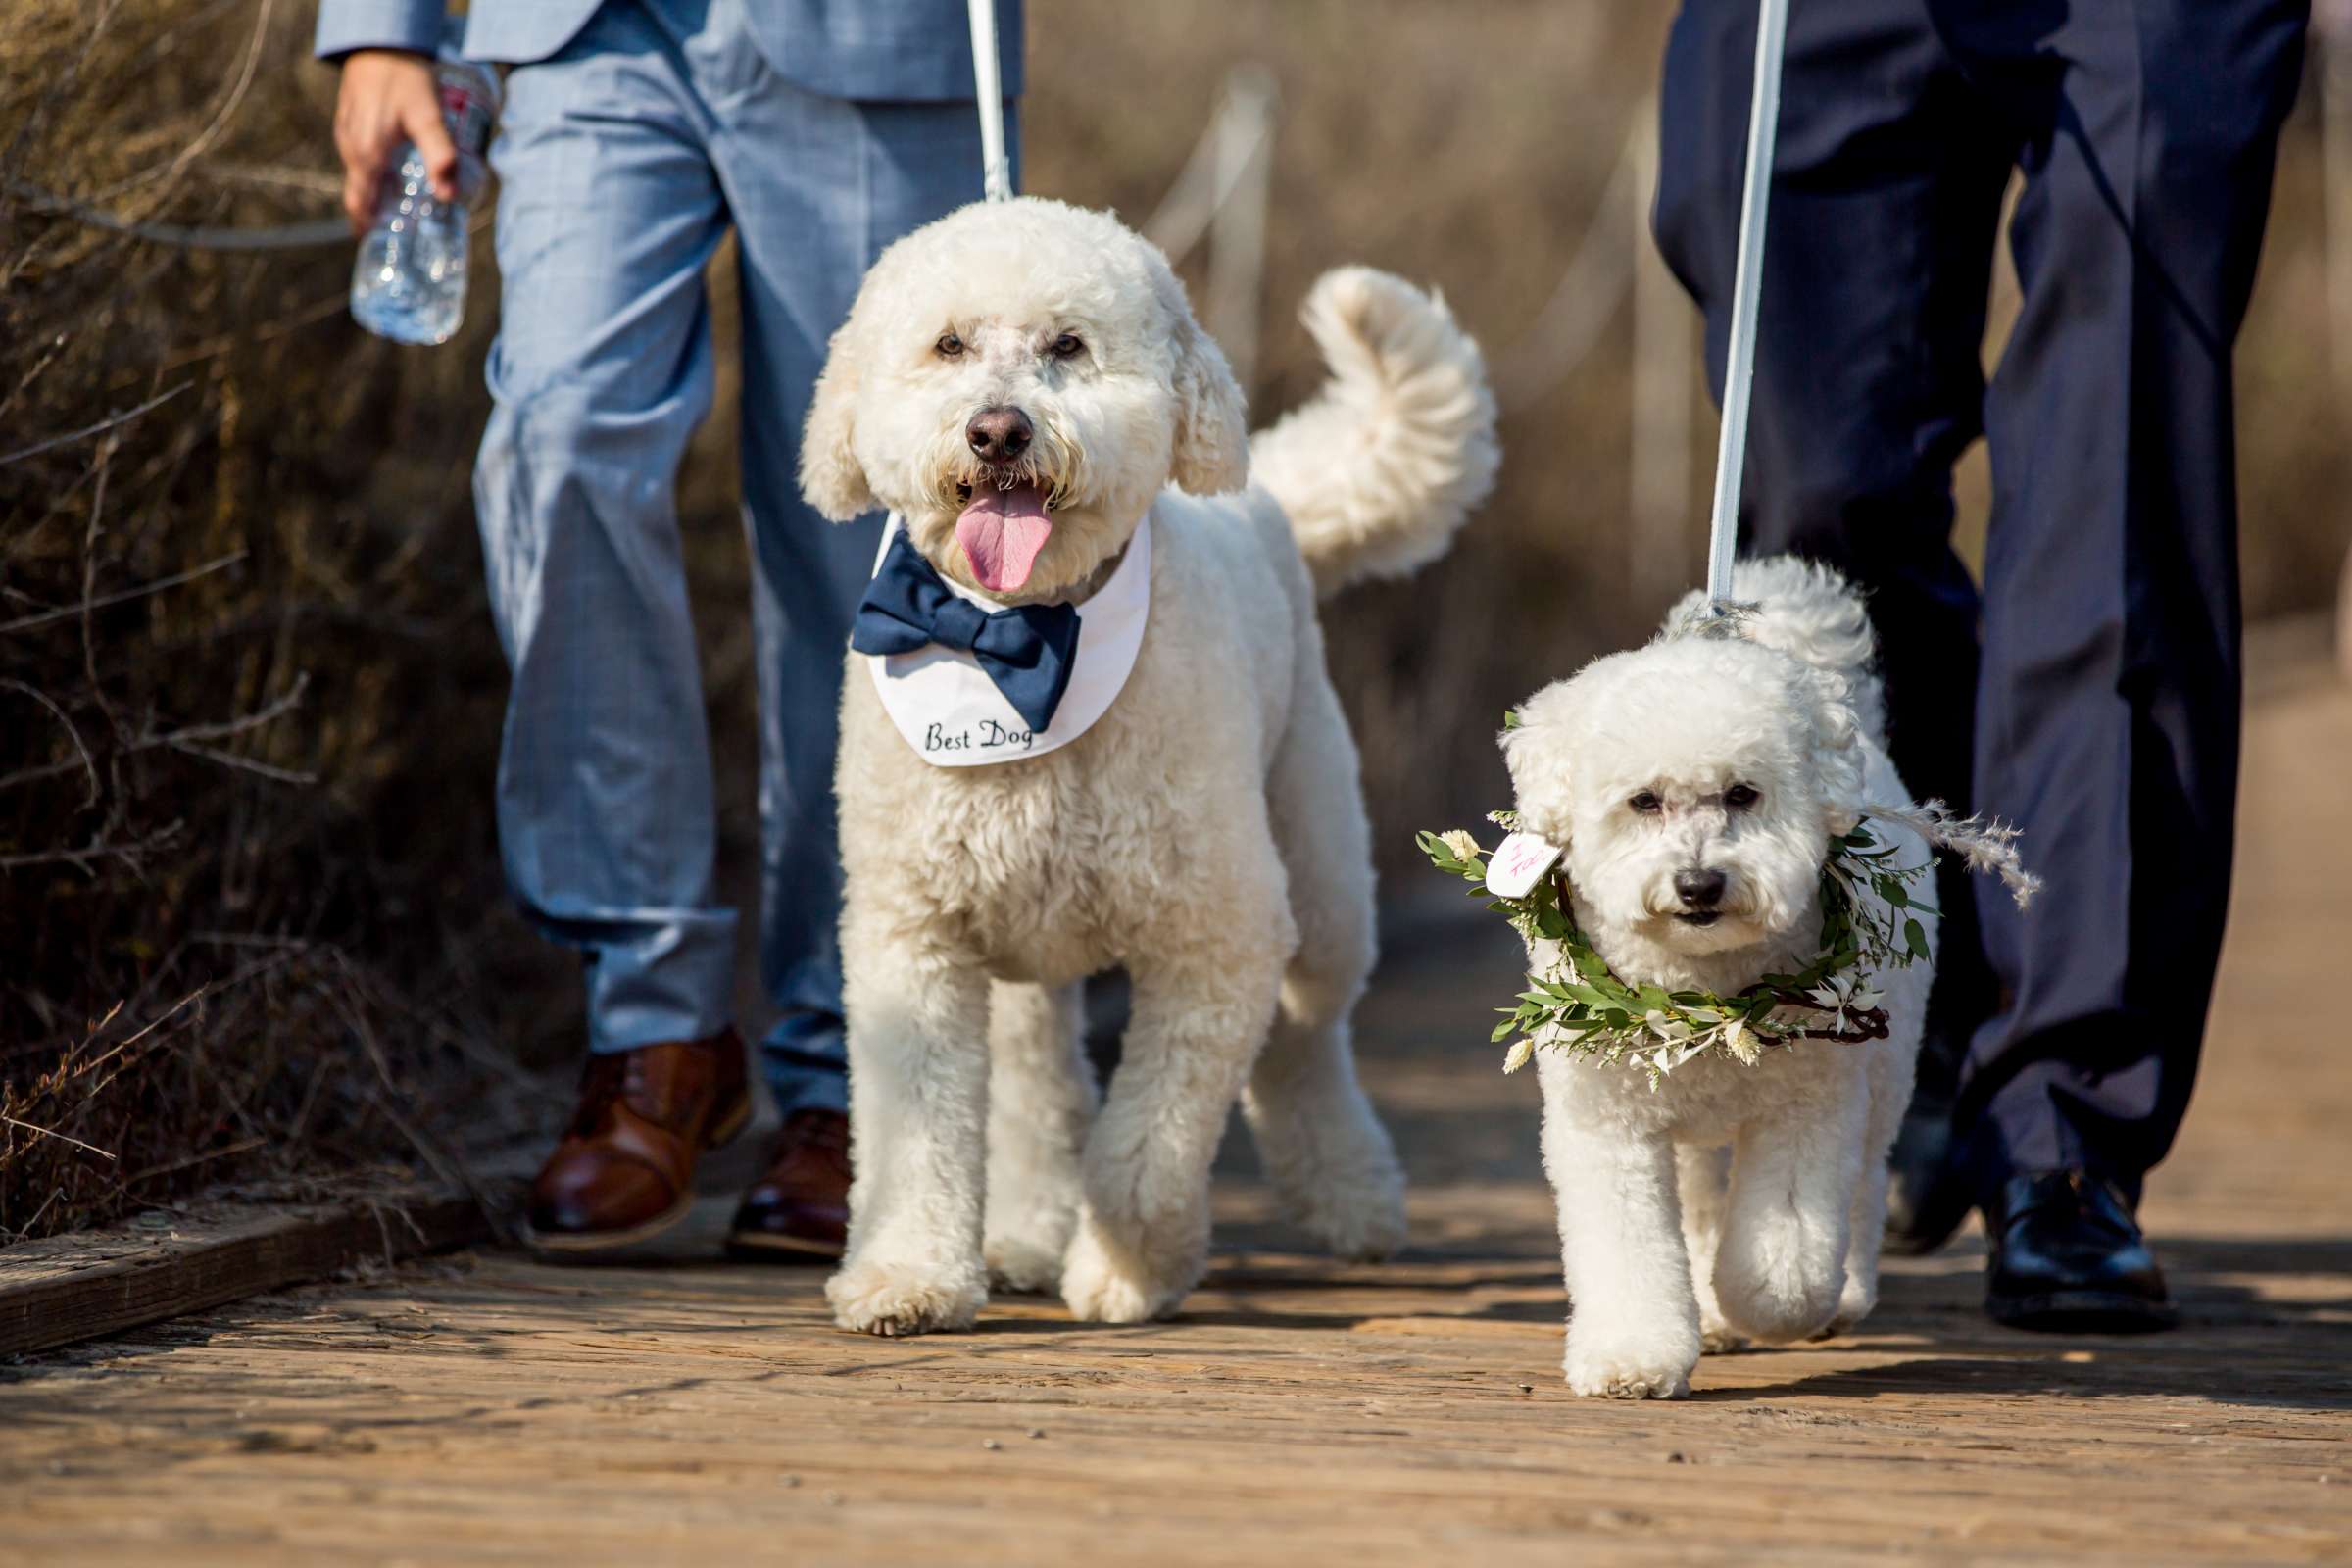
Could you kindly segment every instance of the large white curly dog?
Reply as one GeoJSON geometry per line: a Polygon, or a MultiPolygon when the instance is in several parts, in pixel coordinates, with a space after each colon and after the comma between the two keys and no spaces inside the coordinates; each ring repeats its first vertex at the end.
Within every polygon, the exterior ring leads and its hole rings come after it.
{"type": "Polygon", "coordinates": [[[1148,512],[1152,519],[1148,630],[1123,691],[1093,727],[1061,749],[995,765],[934,768],[908,750],[856,662],[845,684],[837,783],[846,883],[843,953],[855,1139],[850,1250],[827,1294],[844,1327],[892,1335],[971,1326],[990,1286],[1059,1289],[1079,1318],[1128,1323],[1169,1312],[1198,1280],[1207,1248],[1207,1168],[1238,1093],[1276,1187],[1302,1225],[1342,1254],[1380,1255],[1403,1236],[1401,1170],[1354,1074],[1348,1017],[1374,957],[1372,881],[1356,754],[1326,672],[1315,593],[1434,560],[1492,482],[1494,411],[1477,350],[1438,301],[1366,269],[1327,274],[1304,310],[1334,376],[1319,400],[1250,443],[1242,394],[1160,253],[1108,216],[1026,198],[962,210],[897,243],[877,262],[833,344],[807,427],[801,479],[810,504],[836,519],[889,507],[933,568],[1006,605],[1084,600],[1109,576],[1148,512]],[[1121,1066],[1102,1110],[1080,1045],[1079,981],[1119,962],[1132,972],[1134,1004],[1121,1066]]]}
{"type": "MultiPolygon", "coordinates": [[[[1597,955],[1626,982],[1733,995],[1772,973],[1797,973],[1820,955],[1820,879],[1831,838],[1852,830],[1866,802],[1909,802],[1885,750],[1874,638],[1860,598],[1834,572],[1785,557],[1740,566],[1733,597],[1759,605],[1740,637],[1690,635],[1701,596],[1678,606],[1661,640],[1602,660],[1533,697],[1504,740],[1523,828],[1564,847],[1576,921],[1597,955]]],[[[1708,1054],[1675,1068],[1654,1091],[1642,1070],[1540,1049],[1545,1167],[1554,1186],[1571,1306],[1564,1372],[1579,1395],[1679,1397],[1703,1348],[1796,1340],[1856,1322],[1875,1304],[1887,1152],[1911,1089],[1932,962],[1860,973],[1884,998],[1890,1034],[1865,1046],[1812,1041],[1771,1052],[1752,1066],[1708,1054]]],[[[1893,864],[1920,865],[1930,850],[1907,825],[1873,816],[1874,833],[1899,847],[1893,864]]],[[[1548,969],[1557,953],[1542,942],[1530,962],[1548,969]]],[[[1933,942],[1933,915],[1915,909],[1933,942]]]]}

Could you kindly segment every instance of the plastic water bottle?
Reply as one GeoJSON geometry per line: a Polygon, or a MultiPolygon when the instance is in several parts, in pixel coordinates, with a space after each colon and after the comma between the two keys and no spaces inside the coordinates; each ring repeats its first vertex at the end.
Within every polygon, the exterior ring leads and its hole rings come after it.
{"type": "Polygon", "coordinates": [[[458,198],[446,203],[434,195],[423,157],[413,144],[403,142],[383,182],[375,221],[360,245],[351,287],[351,313],[364,327],[388,339],[411,344],[440,344],[454,335],[463,322],[467,272],[468,210],[483,181],[483,160],[491,123],[500,104],[499,82],[489,66],[464,59],[457,50],[463,19],[455,18],[445,39],[434,71],[442,111],[459,152],[458,198]]]}

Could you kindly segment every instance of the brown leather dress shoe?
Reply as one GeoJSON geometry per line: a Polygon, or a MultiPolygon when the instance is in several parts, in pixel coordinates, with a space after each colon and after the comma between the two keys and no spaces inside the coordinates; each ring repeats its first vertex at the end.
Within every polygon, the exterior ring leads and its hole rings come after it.
{"type": "Polygon", "coordinates": [[[849,1125],[845,1115],[830,1110],[807,1109],[786,1118],[764,1177],[742,1199],[727,1245],[732,1255],[772,1260],[840,1258],[846,1242],[850,1181],[849,1125]]]}
{"type": "Polygon", "coordinates": [[[659,1235],[684,1218],[693,1206],[693,1174],[703,1151],[729,1143],[748,1124],[752,1111],[742,1040],[730,1028],[705,1040],[663,1043],[590,1057],[583,1075],[580,1100],[571,1123],[530,1189],[522,1236],[531,1247],[550,1251],[580,1253],[623,1248],[659,1235]]]}

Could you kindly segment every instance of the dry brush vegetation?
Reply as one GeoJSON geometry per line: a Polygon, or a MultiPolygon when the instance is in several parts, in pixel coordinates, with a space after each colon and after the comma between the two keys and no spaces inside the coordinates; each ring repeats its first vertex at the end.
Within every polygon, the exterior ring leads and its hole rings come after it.
{"type": "MultiPolygon", "coordinates": [[[[330,1175],[443,1164],[473,1130],[529,1123],[556,1102],[517,1067],[564,1062],[577,1040],[574,974],[504,906],[489,815],[504,671],[482,604],[467,484],[495,290],[483,242],[466,333],[442,351],[403,351],[366,337],[344,316],[345,246],[223,253],[134,239],[57,212],[45,192],[131,220],[251,228],[331,214],[330,72],[306,61],[312,7],[297,0],[17,0],[0,12],[0,1242],[166,1201],[210,1181],[285,1191],[330,1175]]],[[[1530,369],[1524,338],[1585,234],[1653,77],[1666,8],[1534,0],[1237,0],[1185,8],[1030,0],[1027,186],[1144,217],[1172,182],[1235,61],[1263,61],[1282,87],[1256,403],[1267,417],[1308,394],[1321,372],[1288,315],[1321,267],[1360,259],[1438,283],[1497,359],[1530,369]]],[[[1491,737],[1501,707],[1592,652],[1639,633],[1660,605],[1629,588],[1635,550],[1670,552],[1663,582],[1695,569],[1710,420],[1692,417],[1692,517],[1680,539],[1637,542],[1626,529],[1630,335],[1619,310],[1584,361],[1508,411],[1504,487],[1450,560],[1413,584],[1358,592],[1330,612],[1335,669],[1361,735],[1385,862],[1411,891],[1411,828],[1471,817],[1502,794],[1491,737]]],[[[2249,610],[2259,613],[2320,605],[2344,548],[2342,401],[2328,377],[2315,136],[2308,112],[2291,129],[2264,284],[2241,355],[2249,610]]],[[[754,839],[747,591],[732,499],[732,383],[690,462],[682,498],[722,786],[722,857],[743,888],[754,839]]],[[[714,274],[722,344],[731,320],[724,261],[714,274]]]]}
{"type": "Polygon", "coordinates": [[[507,1076],[482,1045],[498,1027],[495,863],[479,805],[496,735],[498,664],[477,612],[464,479],[477,379],[462,352],[402,358],[338,317],[350,260],[342,248],[234,254],[145,243],[46,211],[41,192],[68,194],[124,220],[225,226],[272,225],[332,210],[321,138],[330,82],[303,62],[307,7],[247,3],[88,5],[33,0],[0,20],[0,1239],[55,1229],[224,1178],[273,1190],[434,1158],[437,1130],[507,1076]]]}

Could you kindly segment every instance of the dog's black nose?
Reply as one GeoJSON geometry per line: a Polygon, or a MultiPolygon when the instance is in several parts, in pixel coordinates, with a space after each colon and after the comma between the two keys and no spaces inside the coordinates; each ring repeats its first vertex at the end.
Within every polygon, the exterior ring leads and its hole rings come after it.
{"type": "Polygon", "coordinates": [[[973,416],[966,426],[967,445],[983,461],[998,462],[1018,458],[1033,440],[1033,426],[1025,414],[1017,409],[1001,407],[987,410],[973,416]]]}
{"type": "Polygon", "coordinates": [[[1719,904],[1727,887],[1728,879],[1726,873],[1717,869],[1692,868],[1679,871],[1674,875],[1674,889],[1683,903],[1693,909],[1708,909],[1719,904]]]}

